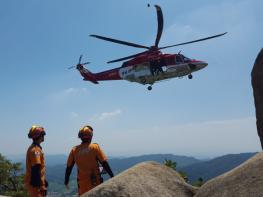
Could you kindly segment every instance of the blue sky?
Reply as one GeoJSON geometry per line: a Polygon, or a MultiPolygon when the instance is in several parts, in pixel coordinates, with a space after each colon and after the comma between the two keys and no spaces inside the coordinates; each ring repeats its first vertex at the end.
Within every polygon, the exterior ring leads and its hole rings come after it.
{"type": "Polygon", "coordinates": [[[157,153],[169,153],[203,157],[242,152],[259,151],[260,147],[255,124],[255,112],[250,73],[256,56],[263,44],[262,0],[184,1],[148,1],[142,0],[124,1],[118,0],[104,1],[34,0],[23,1],[13,0],[1,0],[0,5],[0,63],[1,67],[0,88],[1,92],[0,113],[0,152],[5,155],[25,153],[30,141],[27,137],[27,133],[32,124],[38,124],[46,127],[47,135],[43,148],[47,154],[68,153],[71,147],[79,143],[77,136],[78,129],[86,123],[94,127],[94,142],[98,142],[109,156],[126,156],[157,153]],[[123,81],[109,81],[96,85],[83,81],[77,70],[66,70],[70,66],[76,64],[80,54],[84,55],[83,60],[92,62],[88,67],[93,73],[120,66],[120,63],[106,64],[107,61],[143,51],[142,50],[106,42],[89,37],[90,34],[98,34],[149,46],[154,43],[157,26],[154,4],[158,4],[162,7],[164,18],[164,31],[159,45],[164,46],[192,40],[228,31],[226,36],[207,41],[165,50],[164,53],[176,53],[180,51],[188,57],[208,62],[208,67],[194,74],[194,79],[174,79],[154,85],[152,91],[147,91],[147,86],[123,81]],[[152,7],[146,7],[149,2],[152,7]]]}

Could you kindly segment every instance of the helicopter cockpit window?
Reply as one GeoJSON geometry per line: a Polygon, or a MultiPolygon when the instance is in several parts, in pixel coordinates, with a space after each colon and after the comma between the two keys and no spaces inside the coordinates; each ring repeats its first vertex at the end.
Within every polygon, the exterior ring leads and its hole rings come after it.
{"type": "Polygon", "coordinates": [[[176,63],[183,63],[183,60],[181,56],[177,55],[176,58],[176,63]]]}
{"type": "Polygon", "coordinates": [[[122,65],[122,67],[125,67],[128,63],[129,62],[124,62],[122,65]]]}
{"type": "Polygon", "coordinates": [[[182,55],[183,61],[186,62],[186,63],[191,61],[191,59],[182,55]]]}

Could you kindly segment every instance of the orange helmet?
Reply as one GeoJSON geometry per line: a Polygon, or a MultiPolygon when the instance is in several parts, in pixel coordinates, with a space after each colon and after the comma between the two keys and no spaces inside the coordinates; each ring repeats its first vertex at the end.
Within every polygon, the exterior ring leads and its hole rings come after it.
{"type": "Polygon", "coordinates": [[[87,125],[83,127],[79,130],[78,137],[82,139],[87,139],[92,138],[93,134],[93,128],[91,126],[87,125]]]}
{"type": "Polygon", "coordinates": [[[37,139],[38,137],[46,135],[44,128],[40,126],[33,125],[30,129],[28,134],[28,138],[37,139]]]}

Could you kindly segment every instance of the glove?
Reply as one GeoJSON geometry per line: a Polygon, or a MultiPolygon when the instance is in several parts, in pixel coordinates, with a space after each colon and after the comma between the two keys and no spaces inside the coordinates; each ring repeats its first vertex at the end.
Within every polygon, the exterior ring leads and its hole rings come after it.
{"type": "Polygon", "coordinates": [[[45,187],[47,188],[49,185],[47,181],[45,179],[45,187]]]}
{"type": "Polygon", "coordinates": [[[47,190],[45,186],[41,186],[43,187],[40,187],[40,192],[43,196],[47,196],[47,190]]]}
{"type": "Polygon", "coordinates": [[[40,192],[43,196],[47,196],[47,190],[40,190],[40,192]]]}

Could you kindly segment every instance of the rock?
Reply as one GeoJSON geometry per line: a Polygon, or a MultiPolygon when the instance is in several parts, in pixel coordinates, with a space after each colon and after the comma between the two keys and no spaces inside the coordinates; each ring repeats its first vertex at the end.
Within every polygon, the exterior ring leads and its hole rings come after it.
{"type": "Polygon", "coordinates": [[[263,163],[263,152],[257,154],[253,157],[241,165],[226,173],[209,181],[202,186],[194,197],[262,197],[263,195],[262,184],[263,186],[263,169],[262,171],[263,163]]]}
{"type": "Polygon", "coordinates": [[[148,197],[193,197],[197,190],[197,189],[186,183],[182,177],[174,170],[164,165],[153,162],[144,162],[134,166],[113,178],[98,186],[82,196],[85,197],[141,197],[139,196],[148,197]]]}
{"type": "Polygon", "coordinates": [[[253,90],[254,94],[254,99],[256,111],[257,126],[258,134],[261,142],[262,150],[263,148],[263,50],[262,48],[260,52],[258,55],[254,64],[254,66],[251,73],[252,83],[253,90]]]}

